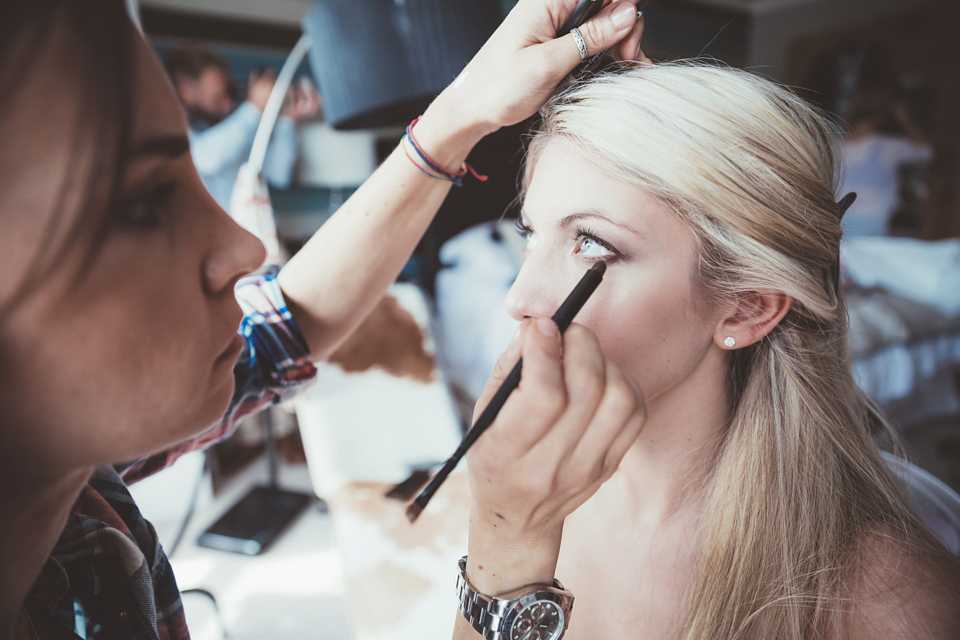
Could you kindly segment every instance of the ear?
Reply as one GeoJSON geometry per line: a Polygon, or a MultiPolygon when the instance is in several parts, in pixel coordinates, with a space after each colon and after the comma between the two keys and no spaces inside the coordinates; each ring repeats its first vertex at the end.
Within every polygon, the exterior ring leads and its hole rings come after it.
{"type": "Polygon", "coordinates": [[[723,349],[730,349],[744,347],[759,341],[771,331],[783,318],[791,308],[794,301],[793,297],[779,291],[766,290],[743,293],[738,297],[735,308],[720,322],[714,335],[714,342],[723,349]]]}

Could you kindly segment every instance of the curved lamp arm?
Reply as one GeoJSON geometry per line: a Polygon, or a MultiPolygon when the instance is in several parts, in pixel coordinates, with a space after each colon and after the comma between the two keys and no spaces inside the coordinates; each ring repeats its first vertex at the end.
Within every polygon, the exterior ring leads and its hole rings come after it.
{"type": "Polygon", "coordinates": [[[280,112],[283,102],[296,70],[311,46],[311,40],[309,36],[303,34],[292,50],[279,73],[261,117],[254,139],[248,165],[257,175],[261,173],[271,135],[280,112]]]}

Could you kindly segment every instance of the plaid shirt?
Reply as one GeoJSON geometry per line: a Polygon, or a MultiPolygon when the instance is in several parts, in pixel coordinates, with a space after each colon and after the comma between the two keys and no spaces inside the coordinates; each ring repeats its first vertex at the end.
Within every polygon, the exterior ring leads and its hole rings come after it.
{"type": "Polygon", "coordinates": [[[304,339],[286,307],[273,270],[240,280],[235,293],[245,315],[239,330],[247,345],[234,367],[236,383],[233,397],[223,421],[195,438],[132,464],[98,468],[79,496],[75,510],[25,603],[31,616],[52,618],[71,631],[77,630],[76,611],[82,609],[86,638],[136,640],[180,640],[189,638],[177,583],[152,525],[143,518],[125,485],[168,467],[180,456],[228,437],[237,421],[272,403],[283,401],[314,378],[316,372],[304,339]]]}

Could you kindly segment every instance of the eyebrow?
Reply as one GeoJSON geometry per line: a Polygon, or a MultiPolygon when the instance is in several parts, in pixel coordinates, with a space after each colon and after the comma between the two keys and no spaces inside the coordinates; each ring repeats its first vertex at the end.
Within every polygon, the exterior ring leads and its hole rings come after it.
{"type": "Polygon", "coordinates": [[[176,134],[169,134],[150,137],[139,140],[128,150],[126,155],[128,160],[134,159],[146,156],[162,156],[176,158],[190,151],[190,144],[187,136],[176,134]]]}
{"type": "Polygon", "coordinates": [[[623,223],[612,219],[606,215],[599,211],[593,210],[589,210],[576,213],[566,216],[559,221],[559,226],[563,227],[567,227],[570,223],[585,219],[600,219],[623,229],[636,235],[643,237],[643,233],[629,225],[623,223]]]}

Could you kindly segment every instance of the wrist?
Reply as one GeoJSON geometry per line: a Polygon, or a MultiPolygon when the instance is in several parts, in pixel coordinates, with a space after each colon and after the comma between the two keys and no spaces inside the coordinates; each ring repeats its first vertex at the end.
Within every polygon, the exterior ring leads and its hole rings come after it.
{"type": "Polygon", "coordinates": [[[464,122],[463,112],[459,112],[441,95],[428,107],[415,126],[415,135],[418,142],[434,161],[446,169],[454,171],[462,165],[473,148],[483,137],[496,130],[496,127],[476,122],[464,122]]]}
{"type": "Polygon", "coordinates": [[[482,593],[489,596],[498,596],[532,584],[551,585],[554,579],[562,536],[562,523],[535,530],[516,531],[511,528],[507,522],[494,515],[495,520],[481,515],[475,504],[471,515],[468,550],[467,575],[471,583],[482,593]]]}

